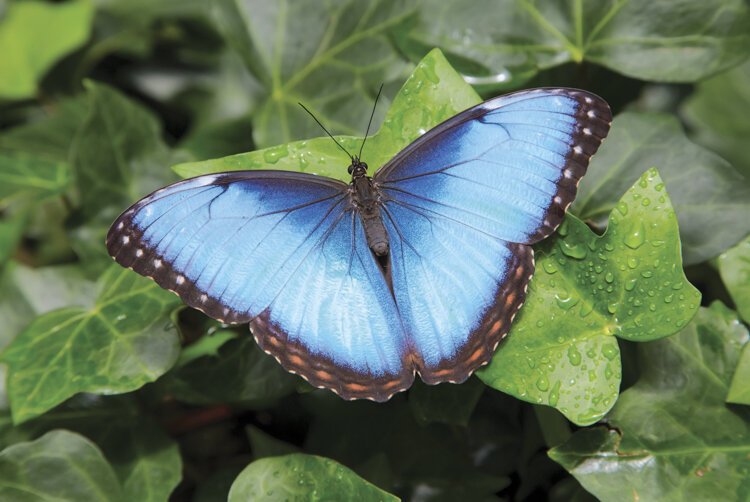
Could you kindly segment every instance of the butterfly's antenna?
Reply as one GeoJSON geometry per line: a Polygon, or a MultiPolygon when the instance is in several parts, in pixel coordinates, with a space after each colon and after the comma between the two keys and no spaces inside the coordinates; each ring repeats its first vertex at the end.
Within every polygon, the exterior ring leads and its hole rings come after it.
{"type": "Polygon", "coordinates": [[[359,158],[361,158],[363,148],[368,137],[370,128],[374,115],[377,104],[383,88],[383,84],[381,84],[380,88],[376,97],[368,124],[365,135],[359,153],[359,158]]]}
{"type": "Polygon", "coordinates": [[[300,102],[297,103],[311,116],[326,133],[350,158],[353,162],[354,158],[341,144],[340,144],[314,115],[313,113],[300,102]]]}

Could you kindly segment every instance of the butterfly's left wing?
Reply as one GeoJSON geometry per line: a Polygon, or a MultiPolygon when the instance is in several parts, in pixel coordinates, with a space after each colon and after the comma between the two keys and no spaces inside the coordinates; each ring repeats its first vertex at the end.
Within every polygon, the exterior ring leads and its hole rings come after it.
{"type": "Polygon", "coordinates": [[[393,290],[420,375],[429,383],[463,380],[489,360],[522,303],[534,266],[531,244],[551,234],[561,222],[591,158],[608,132],[611,115],[608,105],[594,94],[572,89],[539,89],[519,92],[493,99],[455,116],[416,140],[376,173],[375,182],[383,197],[382,212],[390,240],[393,290]]]}
{"type": "Polygon", "coordinates": [[[137,202],[116,220],[107,236],[108,251],[117,262],[155,280],[159,285],[178,294],[186,303],[225,323],[248,323],[260,347],[277,358],[286,369],[303,376],[314,385],[329,388],[347,398],[364,397],[382,401],[411,384],[414,374],[407,353],[400,321],[387,284],[367,245],[361,220],[351,203],[347,184],[310,174],[275,171],[242,171],[197,177],[170,185],[137,202]]]}

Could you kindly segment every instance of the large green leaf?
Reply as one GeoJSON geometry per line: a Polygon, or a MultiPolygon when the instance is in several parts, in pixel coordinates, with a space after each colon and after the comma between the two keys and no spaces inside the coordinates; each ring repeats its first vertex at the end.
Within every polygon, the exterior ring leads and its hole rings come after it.
{"type": "Polygon", "coordinates": [[[6,203],[9,199],[34,197],[37,201],[45,197],[58,194],[67,188],[70,178],[70,169],[68,163],[38,156],[31,153],[7,151],[0,150],[0,203],[6,203]]]}
{"type": "Polygon", "coordinates": [[[518,86],[539,71],[569,62],[593,62],[629,76],[641,79],[671,82],[692,82],[718,72],[741,61],[750,55],[750,11],[743,0],[682,0],[678,2],[667,0],[566,0],[562,2],[527,0],[482,0],[469,2],[420,1],[420,22],[402,45],[406,52],[418,58],[431,47],[441,47],[473,83],[500,86],[518,86]]]}
{"type": "Polygon", "coordinates": [[[20,99],[32,97],[37,89],[37,82],[58,59],[80,46],[88,39],[93,12],[91,0],[72,0],[60,3],[56,3],[34,0],[10,2],[7,12],[0,20],[0,60],[0,99],[20,99]]]}
{"type": "Polygon", "coordinates": [[[381,0],[366,2],[351,0],[336,2],[309,2],[302,0],[285,0],[274,2],[259,0],[221,0],[216,12],[228,40],[243,57],[250,70],[265,87],[265,96],[255,113],[253,134],[256,145],[264,147],[318,134],[319,128],[297,103],[302,102],[329,128],[351,134],[364,131],[378,86],[393,77],[403,65],[388,38],[388,32],[408,17],[412,11],[407,0],[381,0]]]}
{"type": "Polygon", "coordinates": [[[623,196],[610,215],[608,228],[604,235],[598,236],[577,218],[568,216],[556,235],[535,246],[536,271],[530,284],[527,301],[516,320],[506,341],[502,344],[489,365],[478,372],[479,377],[488,385],[530,402],[553,406],[576,424],[587,425],[596,422],[613,406],[618,396],[621,377],[620,354],[615,336],[633,341],[648,341],[668,336],[678,331],[688,323],[695,313],[700,301],[700,294],[686,279],[682,269],[677,221],[662,181],[655,169],[651,169],[623,196]]]}
{"type": "MultiPolygon", "coordinates": [[[[750,236],[718,257],[718,266],[723,282],[736,306],[740,316],[746,323],[750,323],[750,236]]],[[[750,405],[750,349],[746,346],[736,370],[727,398],[728,402],[750,405]]]]}
{"type": "Polygon", "coordinates": [[[718,259],[718,266],[721,277],[735,304],[740,315],[746,323],[750,323],[750,236],[735,246],[720,255],[718,259]]]}
{"type": "Polygon", "coordinates": [[[68,401],[63,405],[38,418],[13,427],[8,413],[0,413],[0,443],[3,447],[23,441],[33,440],[55,429],[65,429],[78,433],[95,442],[111,465],[121,484],[126,501],[153,502],[165,501],[181,479],[181,461],[177,444],[149,419],[145,418],[132,396],[105,397],[89,395],[81,395],[68,401]]]}
{"type": "Polygon", "coordinates": [[[8,392],[15,423],[20,423],[41,414],[79,392],[110,394],[132,391],[154,380],[169,369],[177,359],[179,348],[178,336],[165,316],[179,303],[176,297],[158,287],[154,282],[113,264],[101,279],[101,292],[92,308],[68,307],[53,311],[38,317],[19,334],[0,356],[0,360],[8,364],[8,392]]]}
{"type": "MultiPolygon", "coordinates": [[[[480,102],[479,96],[453,69],[439,50],[434,50],[422,60],[400,90],[387,113],[381,129],[367,140],[362,157],[369,165],[371,172],[389,160],[399,151],[427,130],[459,112],[480,102]]],[[[274,169],[307,172],[326,176],[349,182],[352,176],[346,172],[351,160],[329,138],[321,137],[309,140],[298,141],[261,150],[205,161],[180,164],[174,167],[175,171],[185,178],[213,172],[252,169],[274,169]]],[[[337,137],[339,141],[350,151],[358,151],[362,141],[362,137],[337,137]]]]}
{"type": "Polygon", "coordinates": [[[679,221],[685,262],[691,265],[715,256],[736,243],[750,231],[750,182],[725,161],[711,152],[689,141],[675,118],[666,114],[622,113],[614,119],[610,133],[592,162],[581,184],[578,196],[572,207],[573,212],[583,218],[602,225],[606,215],[615,205],[621,193],[635,181],[645,169],[656,166],[668,187],[679,221]]]}
{"type": "Polygon", "coordinates": [[[0,276],[0,317],[3,321],[0,337],[0,348],[4,348],[22,329],[38,316],[49,311],[65,307],[72,297],[81,305],[92,305],[96,295],[94,283],[86,279],[79,267],[68,265],[45,267],[34,269],[11,261],[4,267],[0,276]]]}
{"type": "Polygon", "coordinates": [[[727,396],[727,402],[748,405],[750,405],[750,345],[746,345],[743,350],[735,371],[727,396]]]}
{"type": "Polygon", "coordinates": [[[342,500],[377,501],[398,501],[398,498],[378,488],[356,475],[353,471],[330,459],[306,454],[291,454],[285,456],[266,458],[255,461],[242,471],[233,484],[229,494],[228,502],[244,502],[250,500],[342,500]]]}
{"type": "Polygon", "coordinates": [[[417,380],[409,393],[409,404],[416,420],[421,424],[436,423],[441,423],[467,426],[473,412],[482,394],[486,387],[477,378],[472,378],[463,384],[459,385],[447,383],[435,386],[429,386],[417,380]]]}
{"type": "Polygon", "coordinates": [[[691,127],[696,141],[716,151],[733,164],[738,169],[750,177],[750,145],[747,140],[750,135],[750,122],[747,118],[750,114],[750,61],[742,65],[698,84],[696,91],[688,99],[683,106],[682,111],[691,127]]]}
{"type": "Polygon", "coordinates": [[[67,162],[72,139],[87,117],[89,101],[84,94],[59,100],[39,109],[34,115],[33,120],[3,132],[0,136],[0,149],[27,153],[62,162],[67,162]]]}
{"type": "Polygon", "coordinates": [[[232,403],[252,407],[261,407],[293,392],[300,381],[299,378],[286,372],[273,358],[262,351],[252,339],[248,331],[238,338],[228,339],[219,332],[209,337],[226,341],[216,349],[215,355],[204,355],[185,362],[171,371],[158,381],[157,386],[161,392],[186,403],[203,404],[232,403]]]}
{"type": "Polygon", "coordinates": [[[138,423],[128,428],[116,427],[109,428],[97,435],[96,440],[109,460],[122,484],[125,501],[160,502],[168,500],[170,494],[181,480],[182,474],[182,462],[177,444],[152,423],[140,419],[138,423]]]}
{"type": "Polygon", "coordinates": [[[75,172],[80,201],[84,214],[89,217],[97,216],[105,208],[121,210],[138,198],[171,180],[168,167],[171,159],[170,154],[161,139],[161,126],[151,112],[127,98],[117,91],[105,85],[89,81],[86,85],[88,98],[88,114],[73,140],[70,156],[75,172]]]}
{"type": "Polygon", "coordinates": [[[88,440],[76,434],[66,431],[61,430],[50,432],[35,441],[15,444],[0,452],[0,499],[17,502],[56,501],[99,501],[116,502],[124,501],[122,489],[112,469],[96,446],[88,440]]]}
{"type": "Polygon", "coordinates": [[[724,401],[742,346],[748,343],[748,332],[738,321],[734,313],[717,302],[707,309],[701,309],[697,317],[678,335],[639,347],[641,374],[636,385],[624,392],[607,419],[609,427],[597,427],[577,431],[568,442],[550,451],[550,456],[574,475],[583,486],[601,500],[611,501],[747,500],[750,494],[750,415],[745,407],[728,408],[724,401]]]}

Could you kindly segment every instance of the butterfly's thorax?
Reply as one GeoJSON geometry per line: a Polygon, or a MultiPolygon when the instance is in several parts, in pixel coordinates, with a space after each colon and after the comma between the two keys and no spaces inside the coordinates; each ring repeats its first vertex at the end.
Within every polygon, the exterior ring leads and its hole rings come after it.
{"type": "Polygon", "coordinates": [[[377,189],[374,185],[371,178],[366,175],[367,165],[355,159],[350,169],[352,176],[352,199],[361,216],[368,245],[374,254],[378,256],[384,256],[389,252],[388,236],[381,217],[380,208],[380,198],[377,189]]]}

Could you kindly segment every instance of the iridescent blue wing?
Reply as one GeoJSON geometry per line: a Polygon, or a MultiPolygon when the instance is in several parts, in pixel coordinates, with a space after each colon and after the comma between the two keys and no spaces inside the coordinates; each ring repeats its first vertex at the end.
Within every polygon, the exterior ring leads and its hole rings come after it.
{"type": "Polygon", "coordinates": [[[528,245],[547,237],[559,226],[591,158],[608,132],[611,115],[608,105],[594,94],[570,89],[539,89],[510,94],[488,101],[455,116],[416,140],[376,173],[375,181],[383,196],[382,212],[390,238],[392,279],[397,305],[421,376],[426,382],[463,381],[480,365],[488,362],[501,338],[508,332],[511,320],[524,301],[526,288],[534,267],[532,250],[528,245]]]}
{"type": "Polygon", "coordinates": [[[272,171],[254,171],[208,175],[173,184],[137,202],[116,220],[107,237],[107,249],[117,262],[155,280],[159,285],[178,294],[184,302],[227,324],[248,322],[261,348],[275,357],[287,369],[308,379],[313,385],[329,388],[347,398],[365,397],[382,400],[410,385],[414,377],[397,311],[387,283],[367,245],[361,220],[352,205],[344,183],[307,174],[272,171]]]}

